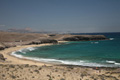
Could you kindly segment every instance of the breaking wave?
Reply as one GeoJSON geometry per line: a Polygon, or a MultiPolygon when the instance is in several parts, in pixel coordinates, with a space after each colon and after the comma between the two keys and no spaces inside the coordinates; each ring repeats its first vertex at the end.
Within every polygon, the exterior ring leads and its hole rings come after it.
{"type": "Polygon", "coordinates": [[[38,49],[34,47],[27,47],[29,48],[24,48],[17,51],[15,52],[19,52],[25,54],[26,54],[26,52],[32,51],[38,49]]]}
{"type": "Polygon", "coordinates": [[[118,63],[115,61],[107,61],[109,60],[105,61],[110,64],[111,64],[119,65],[120,67],[120,63],[118,63]]]}
{"type": "MultiPolygon", "coordinates": [[[[43,62],[49,63],[60,64],[73,65],[85,66],[96,67],[120,67],[120,63],[116,63],[115,61],[109,61],[107,59],[105,64],[101,63],[97,63],[83,60],[72,61],[68,60],[64,60],[52,59],[43,58],[29,57],[25,57],[19,54],[16,54],[16,52],[12,52],[11,56],[12,55],[15,56],[15,57],[27,59],[38,61],[43,62]],[[107,63],[107,64],[106,65],[106,63],[107,63]]],[[[29,48],[28,47],[28,49],[29,49],[29,48]]]]}
{"type": "Polygon", "coordinates": [[[114,38],[109,38],[110,40],[114,40],[114,38]]]}

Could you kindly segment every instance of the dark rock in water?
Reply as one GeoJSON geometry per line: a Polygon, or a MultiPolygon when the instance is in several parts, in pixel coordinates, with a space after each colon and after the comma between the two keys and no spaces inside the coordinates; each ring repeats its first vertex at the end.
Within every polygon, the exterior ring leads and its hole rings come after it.
{"type": "Polygon", "coordinates": [[[103,40],[108,39],[103,35],[77,35],[79,36],[74,36],[63,38],[63,40],[68,41],[86,41],[99,40],[103,40]]]}
{"type": "Polygon", "coordinates": [[[0,60],[5,61],[5,59],[3,55],[4,54],[0,54],[0,60]]]}

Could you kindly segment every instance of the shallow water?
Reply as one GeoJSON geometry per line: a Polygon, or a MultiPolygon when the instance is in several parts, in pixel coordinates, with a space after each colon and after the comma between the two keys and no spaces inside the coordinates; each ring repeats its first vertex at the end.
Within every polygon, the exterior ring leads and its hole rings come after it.
{"type": "MultiPolygon", "coordinates": [[[[75,65],[89,66],[108,67],[120,67],[120,33],[108,33],[106,34],[104,33],[105,36],[109,38],[110,38],[110,40],[94,41],[88,41],[72,42],[68,42],[65,44],[54,45],[48,46],[44,46],[35,48],[31,48],[23,49],[13,53],[13,55],[17,56],[22,58],[23,56],[27,58],[32,59],[39,61],[47,62],[52,63],[66,64],[75,65]]],[[[103,34],[102,32],[101,34],[103,34]]]]}

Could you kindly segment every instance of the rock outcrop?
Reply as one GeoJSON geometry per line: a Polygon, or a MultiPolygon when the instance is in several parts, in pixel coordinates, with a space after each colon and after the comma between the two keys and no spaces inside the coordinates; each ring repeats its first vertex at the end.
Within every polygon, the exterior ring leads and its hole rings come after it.
{"type": "Polygon", "coordinates": [[[0,50],[4,50],[5,48],[4,44],[2,43],[0,43],[0,50]]]}
{"type": "Polygon", "coordinates": [[[12,43],[4,43],[5,47],[5,48],[16,47],[16,44],[12,43]]]}
{"type": "Polygon", "coordinates": [[[4,50],[5,48],[5,47],[0,45],[0,50],[4,50]]]}
{"type": "Polygon", "coordinates": [[[5,59],[3,55],[4,54],[0,54],[0,61],[5,61],[5,59]]]}
{"type": "Polygon", "coordinates": [[[58,41],[53,39],[45,39],[40,41],[42,42],[40,43],[51,43],[55,44],[59,42],[58,41]]]}
{"type": "Polygon", "coordinates": [[[63,38],[63,40],[68,41],[86,41],[99,40],[103,40],[108,39],[103,35],[76,35],[72,36],[63,38]]]}
{"type": "Polygon", "coordinates": [[[33,41],[30,43],[28,44],[40,44],[47,43],[51,43],[55,44],[59,42],[58,41],[53,39],[40,39],[42,40],[37,40],[33,41]]]}

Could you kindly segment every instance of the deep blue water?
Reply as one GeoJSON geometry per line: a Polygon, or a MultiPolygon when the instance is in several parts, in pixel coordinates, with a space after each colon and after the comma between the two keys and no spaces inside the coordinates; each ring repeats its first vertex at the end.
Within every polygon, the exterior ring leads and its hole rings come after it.
{"type": "Polygon", "coordinates": [[[21,55],[30,59],[33,59],[39,61],[54,63],[67,64],[74,65],[91,66],[95,66],[102,67],[100,66],[111,67],[120,67],[120,33],[95,33],[98,34],[102,34],[106,36],[108,38],[110,38],[110,40],[94,41],[88,41],[72,42],[68,42],[64,44],[54,45],[50,46],[46,46],[34,48],[29,48],[21,50],[20,50],[13,54],[17,54],[18,57],[22,56],[21,55]]]}

